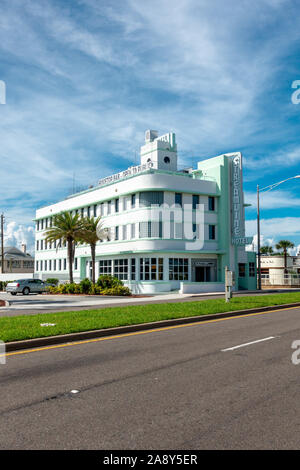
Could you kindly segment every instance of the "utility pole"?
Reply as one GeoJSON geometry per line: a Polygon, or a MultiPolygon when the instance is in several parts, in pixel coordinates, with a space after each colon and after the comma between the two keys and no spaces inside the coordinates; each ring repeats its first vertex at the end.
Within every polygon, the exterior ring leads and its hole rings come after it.
{"type": "Polygon", "coordinates": [[[2,273],[6,272],[4,270],[4,215],[2,212],[1,217],[1,271],[2,273]]]}
{"type": "Polygon", "coordinates": [[[261,290],[262,286],[261,279],[261,256],[260,249],[261,251],[260,240],[260,202],[259,198],[260,194],[259,185],[257,185],[257,261],[258,281],[258,290],[261,290]]]}

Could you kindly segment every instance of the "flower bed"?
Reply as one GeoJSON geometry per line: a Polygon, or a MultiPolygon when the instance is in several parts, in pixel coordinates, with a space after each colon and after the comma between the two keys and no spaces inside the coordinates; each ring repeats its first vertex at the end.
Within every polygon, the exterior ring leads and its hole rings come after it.
{"type": "Polygon", "coordinates": [[[51,294],[73,294],[96,295],[119,296],[127,296],[131,295],[130,289],[124,286],[122,282],[117,278],[108,275],[104,275],[99,277],[96,284],[94,286],[88,278],[84,279],[79,283],[68,283],[62,284],[55,286],[51,286],[47,288],[47,292],[51,294]]]}

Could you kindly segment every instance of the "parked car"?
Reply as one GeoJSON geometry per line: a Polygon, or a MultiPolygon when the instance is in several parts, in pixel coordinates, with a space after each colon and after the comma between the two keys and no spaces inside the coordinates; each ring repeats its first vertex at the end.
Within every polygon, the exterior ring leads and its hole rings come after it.
{"type": "Polygon", "coordinates": [[[46,282],[42,281],[39,279],[21,279],[11,282],[9,282],[6,287],[6,291],[7,293],[11,293],[11,295],[15,295],[18,293],[22,293],[23,295],[27,295],[31,293],[40,293],[45,292],[48,285],[46,282]]]}

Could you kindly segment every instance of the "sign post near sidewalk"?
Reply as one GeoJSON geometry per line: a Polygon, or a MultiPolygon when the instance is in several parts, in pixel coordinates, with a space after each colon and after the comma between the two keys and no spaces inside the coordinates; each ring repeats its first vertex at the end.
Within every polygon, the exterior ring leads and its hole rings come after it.
{"type": "Polygon", "coordinates": [[[230,298],[232,298],[232,288],[234,284],[234,273],[228,269],[227,265],[225,268],[225,301],[228,302],[229,302],[230,298]]]}

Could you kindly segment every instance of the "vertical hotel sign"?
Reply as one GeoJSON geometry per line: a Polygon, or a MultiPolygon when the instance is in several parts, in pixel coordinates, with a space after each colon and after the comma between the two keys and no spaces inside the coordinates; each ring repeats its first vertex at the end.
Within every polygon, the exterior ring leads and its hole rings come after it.
{"type": "Polygon", "coordinates": [[[252,243],[252,237],[244,237],[244,229],[243,206],[242,179],[242,157],[240,153],[236,153],[238,154],[233,155],[232,162],[232,172],[231,176],[232,190],[232,245],[244,245],[252,243]]]}

